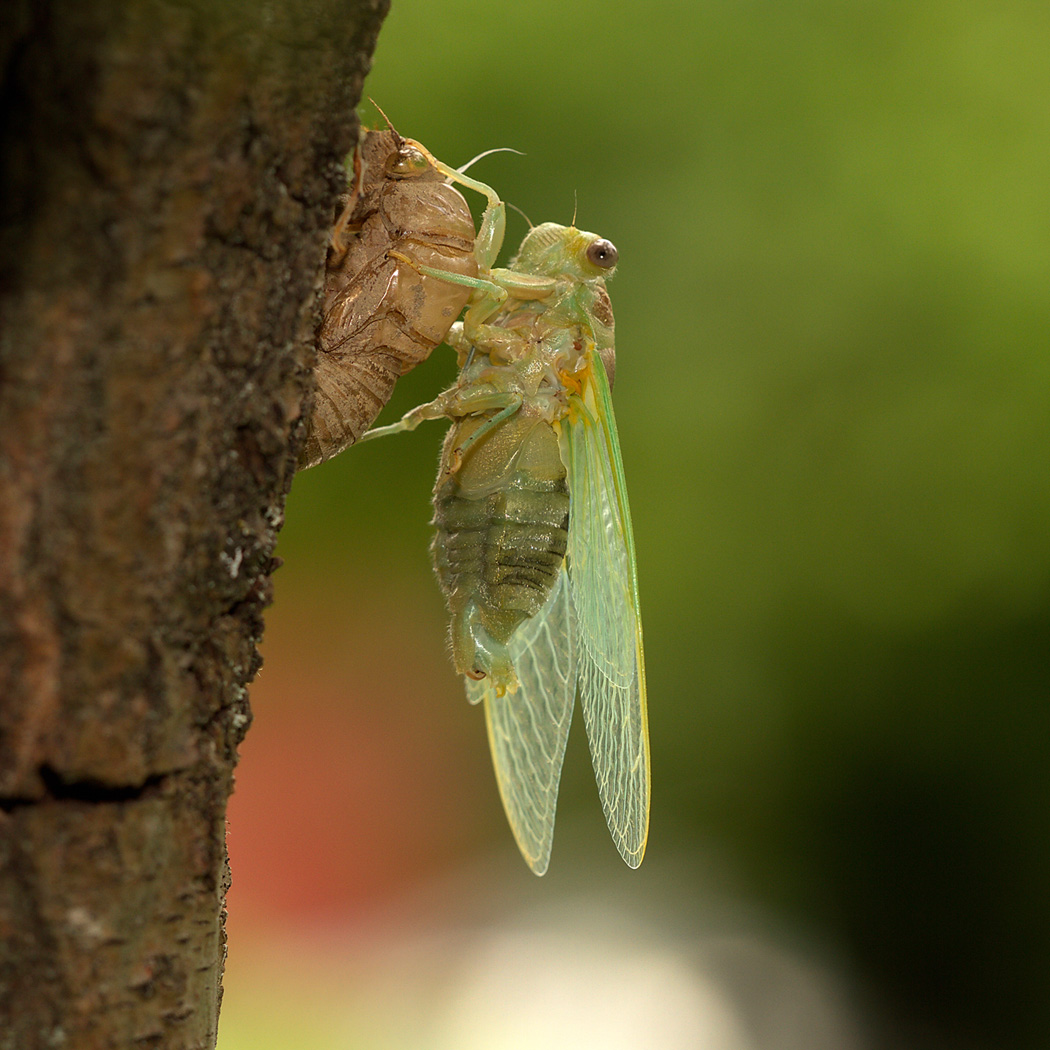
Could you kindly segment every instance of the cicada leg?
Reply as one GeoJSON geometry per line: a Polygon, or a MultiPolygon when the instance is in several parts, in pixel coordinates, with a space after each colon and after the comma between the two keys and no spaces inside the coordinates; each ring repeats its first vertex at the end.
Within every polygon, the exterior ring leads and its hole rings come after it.
{"type": "Polygon", "coordinates": [[[439,481],[458,472],[462,466],[466,453],[483,437],[519,411],[522,404],[521,394],[503,395],[498,399],[494,396],[487,403],[487,408],[474,407],[474,411],[455,413],[457,415],[472,415],[492,407],[499,403],[504,405],[496,414],[483,422],[460,443],[447,453],[447,462],[443,459],[443,465],[439,472],[439,481]]]}
{"type": "Polygon", "coordinates": [[[509,297],[525,300],[544,298],[554,290],[554,280],[504,269],[493,269],[503,243],[506,220],[505,205],[494,189],[437,159],[421,143],[411,140],[412,145],[419,150],[437,170],[449,180],[476,191],[486,198],[487,203],[475,240],[475,256],[480,270],[486,277],[471,278],[425,267],[416,267],[420,273],[475,289],[475,294],[465,316],[468,330],[493,316],[509,297]]]}
{"type": "Polygon", "coordinates": [[[509,298],[522,301],[544,299],[554,291],[556,284],[555,279],[530,275],[503,268],[487,270],[487,277],[472,277],[418,264],[406,255],[396,251],[389,251],[388,255],[411,266],[419,273],[445,281],[474,289],[474,294],[464,317],[463,325],[469,336],[480,330],[484,322],[496,314],[509,298]]]}
{"type": "Polygon", "coordinates": [[[523,403],[520,393],[481,388],[461,390],[454,387],[432,401],[416,407],[408,412],[397,422],[367,431],[359,440],[363,441],[414,430],[424,421],[443,418],[456,418],[496,410],[497,414],[491,420],[487,420],[463,445],[468,448],[479,436],[518,411],[523,403]]]}
{"type": "Polygon", "coordinates": [[[487,324],[472,326],[470,338],[465,331],[463,322],[456,322],[450,329],[446,339],[447,344],[457,351],[460,370],[464,369],[478,352],[483,353],[495,364],[505,364],[522,358],[530,345],[528,340],[520,331],[487,324]]]}
{"type": "MultiPolygon", "coordinates": [[[[515,414],[521,409],[523,399],[519,393],[505,395],[508,399],[504,407],[475,430],[460,444],[453,451],[454,461],[449,473],[458,470],[466,453],[478,440],[515,414]]],[[[473,411],[480,411],[476,407],[473,411]]]]}
{"type": "Polygon", "coordinates": [[[472,299],[485,304],[485,317],[498,311],[500,307],[508,298],[508,291],[495,281],[480,277],[473,277],[419,264],[408,256],[395,250],[389,250],[386,255],[410,266],[421,274],[450,283],[456,284],[473,289],[475,294],[472,299]]]}
{"type": "Polygon", "coordinates": [[[504,204],[494,189],[486,184],[450,167],[436,158],[418,142],[411,140],[413,146],[419,149],[432,165],[450,181],[458,183],[479,193],[487,199],[487,203],[475,241],[475,254],[480,268],[487,271],[492,268],[502,246],[505,230],[506,217],[504,204]]]}
{"type": "Polygon", "coordinates": [[[398,433],[412,431],[418,427],[423,421],[444,418],[449,415],[448,406],[448,400],[445,393],[432,401],[416,407],[408,412],[398,421],[392,424],[371,429],[360,437],[361,442],[398,433]]]}
{"type": "Polygon", "coordinates": [[[334,224],[330,239],[330,249],[333,254],[336,268],[341,264],[350,246],[343,240],[350,224],[350,219],[359,200],[363,177],[363,168],[359,143],[353,153],[353,183],[345,206],[334,224]]]}
{"type": "Polygon", "coordinates": [[[488,270],[488,285],[497,289],[498,293],[474,294],[464,316],[464,329],[469,339],[473,339],[484,323],[496,314],[508,299],[523,301],[545,299],[554,292],[556,285],[554,278],[531,275],[504,268],[488,270]]]}

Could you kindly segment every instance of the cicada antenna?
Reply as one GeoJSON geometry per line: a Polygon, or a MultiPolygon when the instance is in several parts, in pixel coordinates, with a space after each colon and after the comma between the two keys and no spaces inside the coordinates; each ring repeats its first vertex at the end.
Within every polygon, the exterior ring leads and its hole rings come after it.
{"type": "Polygon", "coordinates": [[[369,101],[375,108],[386,122],[388,126],[398,139],[401,141],[402,137],[392,123],[389,118],[375,100],[369,96],[369,101]]]}
{"type": "Polygon", "coordinates": [[[575,228],[577,215],[578,205],[578,197],[577,192],[574,188],[574,210],[571,225],[572,228],[575,228]]]}
{"type": "Polygon", "coordinates": [[[512,203],[508,202],[504,202],[507,207],[511,208],[520,214],[521,214],[529,226],[530,230],[534,228],[534,225],[523,210],[512,203]]]}
{"type": "Polygon", "coordinates": [[[477,155],[456,170],[459,174],[463,174],[473,165],[478,161],[492,154],[499,152],[513,152],[518,155],[525,156],[523,152],[511,147],[497,147],[485,151],[477,155]]]}

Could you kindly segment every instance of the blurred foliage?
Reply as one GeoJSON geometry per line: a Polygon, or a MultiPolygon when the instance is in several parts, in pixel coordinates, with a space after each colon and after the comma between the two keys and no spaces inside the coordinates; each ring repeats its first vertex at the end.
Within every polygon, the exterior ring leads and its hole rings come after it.
{"type": "MultiPolygon", "coordinates": [[[[611,288],[618,328],[617,412],[635,519],[648,655],[654,782],[652,853],[708,842],[733,858],[749,894],[836,941],[886,1021],[886,1047],[1034,1048],[1050,1045],[1050,762],[1050,411],[1050,7],[1025,0],[825,3],[697,2],[492,4],[395,0],[366,88],[399,128],[454,165],[496,145],[523,150],[486,157],[473,171],[536,221],[571,219],[616,242],[622,260],[611,288]]],[[[299,590],[366,615],[388,588],[432,587],[428,618],[441,624],[440,598],[428,575],[429,495],[441,427],[349,452],[297,479],[289,503],[277,597],[299,590]]],[[[451,355],[441,350],[400,386],[386,419],[433,395],[453,376],[451,355]]],[[[571,813],[587,773],[568,770],[562,812],[571,813]]],[[[453,697],[459,688],[441,659],[431,673],[453,697]]],[[[525,221],[510,213],[508,245],[522,236],[525,221]]]]}

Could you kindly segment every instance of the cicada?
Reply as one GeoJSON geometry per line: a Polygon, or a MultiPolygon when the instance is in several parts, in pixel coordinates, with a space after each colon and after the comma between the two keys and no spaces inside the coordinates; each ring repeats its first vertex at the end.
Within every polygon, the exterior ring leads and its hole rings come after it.
{"type": "Polygon", "coordinates": [[[326,265],[323,312],[315,371],[316,389],[298,466],[307,468],[335,455],[360,438],[389,399],[397,379],[424,360],[445,337],[472,295],[472,288],[433,274],[473,279],[492,265],[503,237],[504,207],[493,190],[434,159],[420,144],[389,129],[364,131],[354,156],[352,185],[332,232],[326,265]],[[489,200],[477,238],[467,201],[449,182],[450,178],[483,192],[489,200]]]}
{"type": "Polygon", "coordinates": [[[425,419],[450,418],[434,494],[434,565],[451,613],[450,639],[456,669],[465,676],[468,699],[484,705],[491,751],[502,801],[521,852],[534,873],[545,873],[551,852],[559,780],[575,699],[578,693],[600,796],[612,839],[629,867],[640,865],[647,840],[650,789],[645,675],[634,540],[611,396],[614,361],[613,315],[605,284],[618,258],[609,240],[573,227],[549,223],[532,228],[507,269],[493,270],[475,283],[476,293],[464,321],[453,326],[448,340],[460,354],[461,371],[455,384],[431,402],[408,412],[398,423],[369,432],[368,437],[412,429],[425,419]]]}

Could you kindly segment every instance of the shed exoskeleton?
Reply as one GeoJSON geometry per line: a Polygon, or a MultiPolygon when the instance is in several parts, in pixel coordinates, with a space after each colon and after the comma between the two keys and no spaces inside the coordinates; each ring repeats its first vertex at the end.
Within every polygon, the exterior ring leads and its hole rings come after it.
{"type": "Polygon", "coordinates": [[[322,319],[315,372],[316,390],[298,462],[300,470],[332,457],[360,438],[389,399],[397,379],[422,362],[445,337],[472,294],[472,287],[447,280],[448,275],[474,281],[493,264],[503,236],[504,208],[493,190],[437,161],[421,145],[389,129],[364,131],[354,155],[352,185],[333,229],[327,258],[322,319]],[[488,204],[477,236],[468,205],[449,178],[486,194],[488,204]]]}

